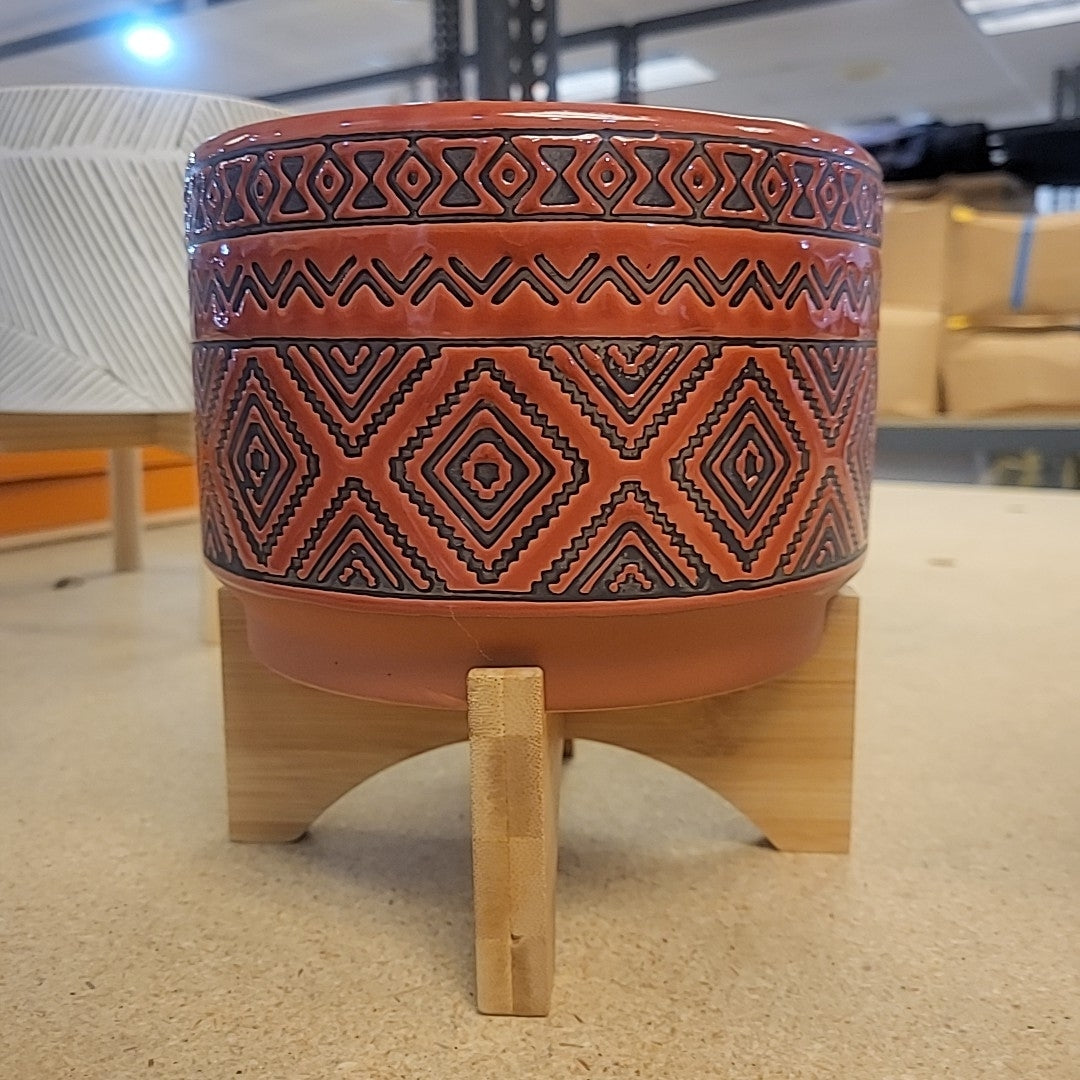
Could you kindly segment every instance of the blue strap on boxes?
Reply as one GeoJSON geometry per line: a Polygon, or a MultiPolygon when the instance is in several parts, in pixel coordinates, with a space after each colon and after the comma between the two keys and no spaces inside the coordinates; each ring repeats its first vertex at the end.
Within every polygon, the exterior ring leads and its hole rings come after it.
{"type": "Polygon", "coordinates": [[[1010,305],[1013,311],[1022,311],[1026,297],[1028,276],[1035,231],[1035,215],[1031,214],[1025,216],[1018,242],[1010,297],[1010,305]]]}

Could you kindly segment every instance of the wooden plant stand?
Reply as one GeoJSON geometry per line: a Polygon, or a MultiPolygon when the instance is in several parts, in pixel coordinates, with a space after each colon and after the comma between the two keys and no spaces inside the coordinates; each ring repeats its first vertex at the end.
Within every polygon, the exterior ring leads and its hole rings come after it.
{"type": "Polygon", "coordinates": [[[535,668],[480,668],[468,673],[467,713],[361,701],[305,687],[272,673],[253,658],[248,648],[242,606],[227,589],[220,597],[227,777],[230,835],[236,841],[284,842],[298,839],[327,807],[364,779],[419,752],[467,739],[470,744],[477,1004],[482,1013],[536,1016],[549,1012],[554,968],[554,925],[559,785],[565,739],[582,738],[617,744],[674,766],[718,792],[757,825],[777,849],[795,852],[845,852],[849,847],[858,598],[846,589],[830,603],[823,642],[817,654],[792,673],[753,688],[714,698],[657,707],[557,714],[545,710],[542,670],[535,668]]]}

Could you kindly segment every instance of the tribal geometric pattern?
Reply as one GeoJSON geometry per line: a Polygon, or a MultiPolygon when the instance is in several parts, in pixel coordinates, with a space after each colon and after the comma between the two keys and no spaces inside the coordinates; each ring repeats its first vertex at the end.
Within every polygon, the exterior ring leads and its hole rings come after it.
{"type": "Polygon", "coordinates": [[[752,568],[797,493],[809,467],[809,451],[802,434],[757,361],[751,358],[672,462],[672,474],[676,482],[747,572],[752,568]]]}
{"type": "Polygon", "coordinates": [[[781,347],[789,370],[813,408],[829,445],[833,446],[839,438],[852,405],[860,368],[855,352],[858,346],[813,342],[802,344],[787,344],[781,347]]]}
{"type": "Polygon", "coordinates": [[[361,450],[380,423],[400,404],[409,390],[430,366],[437,351],[421,344],[370,340],[293,343],[284,349],[280,357],[311,407],[336,438],[346,454],[355,455],[361,450]]]}
{"type": "Polygon", "coordinates": [[[685,223],[837,237],[877,244],[880,239],[880,179],[868,165],[837,154],[740,138],[737,142],[691,133],[615,134],[537,129],[512,132],[379,135],[279,143],[271,148],[236,147],[192,167],[188,175],[188,235],[196,243],[274,230],[429,222],[498,222],[515,219],[685,223]]]}
{"type": "Polygon", "coordinates": [[[216,448],[216,463],[225,485],[225,492],[248,549],[263,566],[312,485],[319,465],[293,416],[287,411],[260,361],[260,350],[252,350],[239,366],[239,377],[226,408],[230,422],[221,428],[216,448]]]}
{"type": "Polygon", "coordinates": [[[869,156],[838,138],[787,124],[666,111],[521,103],[505,106],[446,105],[284,122],[219,137],[200,150],[187,173],[187,234],[206,553],[213,563],[253,582],[402,603],[422,612],[430,600],[514,604],[687,602],[785,584],[856,563],[865,547],[872,463],[881,206],[881,176],[869,156]]]}
{"type": "Polygon", "coordinates": [[[868,528],[871,483],[873,472],[876,423],[877,379],[877,369],[875,361],[867,366],[865,376],[857,392],[858,398],[844,455],[844,463],[853,483],[863,532],[868,528]]]}
{"type": "Polygon", "coordinates": [[[608,600],[672,594],[692,595],[707,592],[711,576],[708,567],[638,481],[625,481],[543,576],[544,583],[554,596],[566,599],[608,600]]]}
{"type": "Polygon", "coordinates": [[[821,572],[849,560],[858,550],[858,535],[835,468],[831,464],[826,469],[814,497],[781,559],[781,564],[784,574],[798,575],[821,572]]]}
{"type": "Polygon", "coordinates": [[[482,584],[495,584],[550,519],[588,481],[588,466],[574,447],[516,388],[490,357],[478,359],[390,464],[390,476],[482,584]]]}
{"type": "Polygon", "coordinates": [[[383,511],[360,479],[351,476],[343,484],[320,517],[290,564],[289,573],[294,580],[319,588],[347,592],[382,592],[393,596],[422,595],[430,592],[438,580],[437,575],[419,556],[383,511]]]}
{"type": "Polygon", "coordinates": [[[620,456],[632,460],[639,459],[660,428],[670,420],[676,409],[719,358],[719,349],[698,341],[653,338],[561,341],[541,343],[533,352],[540,365],[554,377],[588,420],[593,422],[620,456]]]}
{"type": "Polygon", "coordinates": [[[399,599],[476,599],[516,601],[613,601],[707,596],[802,578],[851,563],[864,550],[873,430],[873,342],[704,338],[552,338],[490,343],[341,339],[260,340],[198,347],[200,411],[212,420],[199,426],[205,553],[213,564],[254,580],[307,589],[399,599]]]}
{"type": "MultiPolygon", "coordinates": [[[[703,308],[736,311],[751,297],[763,311],[793,311],[801,299],[811,312],[844,312],[866,324],[879,303],[876,279],[856,264],[810,256],[776,265],[735,254],[722,263],[673,253],[652,273],[646,273],[626,254],[606,262],[597,251],[576,259],[559,261],[541,253],[520,264],[506,256],[481,266],[462,255],[436,259],[428,253],[410,263],[395,266],[388,254],[350,254],[337,263],[323,266],[310,257],[299,263],[288,257],[271,268],[235,255],[227,270],[197,260],[191,271],[195,321],[208,325],[240,317],[248,306],[263,312],[286,313],[296,308],[366,312],[375,317],[399,306],[421,307],[429,300],[450,300],[459,311],[497,309],[520,293],[550,311],[562,305],[617,304],[630,310],[648,304],[676,310],[688,300],[703,308]]],[[[824,378],[836,380],[836,371],[824,378]]]]}

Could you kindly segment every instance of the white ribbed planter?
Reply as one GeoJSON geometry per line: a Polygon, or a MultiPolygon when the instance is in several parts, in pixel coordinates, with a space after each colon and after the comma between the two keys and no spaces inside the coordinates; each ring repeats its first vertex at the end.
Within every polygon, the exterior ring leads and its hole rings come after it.
{"type": "Polygon", "coordinates": [[[188,154],[203,140],[236,126],[284,115],[280,110],[252,101],[154,89],[75,86],[0,88],[0,412],[97,413],[190,412],[192,408],[185,252],[183,236],[183,176],[188,154]]]}

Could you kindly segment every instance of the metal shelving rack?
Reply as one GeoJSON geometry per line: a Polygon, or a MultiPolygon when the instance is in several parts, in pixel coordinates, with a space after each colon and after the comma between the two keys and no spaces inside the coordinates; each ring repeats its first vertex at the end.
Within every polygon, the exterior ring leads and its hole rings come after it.
{"type": "Polygon", "coordinates": [[[882,479],[912,480],[1080,488],[1080,413],[1033,414],[964,418],[946,415],[922,419],[883,418],[878,421],[876,475],[882,479]]]}

